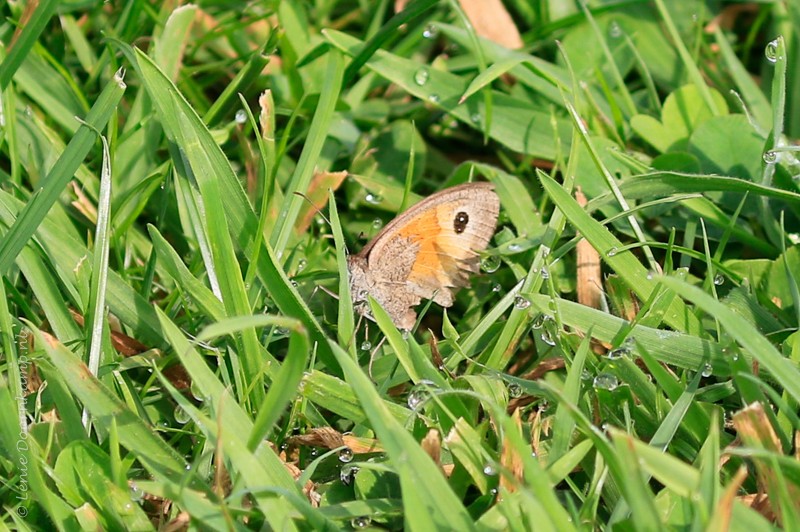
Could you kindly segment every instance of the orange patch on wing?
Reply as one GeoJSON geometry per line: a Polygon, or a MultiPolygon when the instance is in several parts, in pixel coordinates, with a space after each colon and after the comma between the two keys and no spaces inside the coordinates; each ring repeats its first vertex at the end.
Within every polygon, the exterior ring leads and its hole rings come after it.
{"type": "Polygon", "coordinates": [[[459,261],[471,257],[474,253],[470,248],[463,245],[463,235],[456,234],[452,226],[457,205],[441,205],[425,212],[401,229],[399,234],[419,246],[416,258],[410,274],[408,280],[420,285],[432,287],[455,287],[459,269],[459,261]]]}

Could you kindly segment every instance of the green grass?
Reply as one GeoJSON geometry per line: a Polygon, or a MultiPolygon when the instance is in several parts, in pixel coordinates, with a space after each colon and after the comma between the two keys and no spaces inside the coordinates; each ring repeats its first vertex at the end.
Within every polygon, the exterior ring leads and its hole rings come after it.
{"type": "Polygon", "coordinates": [[[757,2],[726,25],[709,24],[732,5],[715,2],[506,0],[526,48],[510,51],[476,35],[457,2],[418,0],[396,15],[390,0],[311,2],[199,3],[174,9],[146,3],[38,2],[0,5],[0,458],[1,529],[154,529],[185,525],[200,529],[570,530],[613,529],[751,530],[800,528],[798,444],[800,389],[800,165],[796,157],[800,12],[792,3],[757,2]],[[405,335],[377,305],[369,323],[353,315],[345,261],[401,209],[427,194],[473,179],[492,181],[502,203],[501,219],[480,273],[450,309],[421,304],[419,327],[405,335]],[[577,242],[581,236],[600,254],[605,307],[598,310],[576,303],[577,242]],[[585,207],[574,198],[578,187],[589,198],[585,207]]]}

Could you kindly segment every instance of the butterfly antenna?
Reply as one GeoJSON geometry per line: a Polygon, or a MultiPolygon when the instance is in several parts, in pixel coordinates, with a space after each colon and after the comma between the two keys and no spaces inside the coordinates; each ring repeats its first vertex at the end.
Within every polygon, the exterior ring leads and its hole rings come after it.
{"type": "Polygon", "coordinates": [[[368,374],[370,379],[374,382],[376,382],[372,374],[372,370],[375,357],[378,351],[382,346],[386,340],[386,338],[384,335],[375,347],[370,354],[370,358],[368,366],[368,374]]]}
{"type": "Polygon", "coordinates": [[[308,202],[311,206],[316,212],[318,214],[327,222],[329,226],[333,226],[330,221],[322,212],[313,201],[309,198],[303,193],[295,190],[294,194],[301,197],[308,202]]]}

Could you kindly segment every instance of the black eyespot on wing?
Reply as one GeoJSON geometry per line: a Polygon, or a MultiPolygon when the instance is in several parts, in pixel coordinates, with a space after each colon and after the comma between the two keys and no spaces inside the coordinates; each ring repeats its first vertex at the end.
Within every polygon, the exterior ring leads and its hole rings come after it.
{"type": "Polygon", "coordinates": [[[463,211],[459,211],[456,215],[454,219],[454,229],[457,234],[463,233],[466,228],[469,221],[469,217],[467,213],[463,211]]]}

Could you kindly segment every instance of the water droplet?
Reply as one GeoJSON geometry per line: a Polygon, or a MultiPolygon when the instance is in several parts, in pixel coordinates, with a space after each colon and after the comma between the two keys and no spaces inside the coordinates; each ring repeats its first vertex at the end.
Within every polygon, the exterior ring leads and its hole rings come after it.
{"type": "Polygon", "coordinates": [[[488,476],[493,476],[497,474],[497,471],[495,467],[491,464],[486,464],[483,470],[484,474],[488,476]]]}
{"type": "Polygon", "coordinates": [[[339,451],[338,456],[339,460],[344,463],[348,463],[352,461],[354,455],[352,450],[348,447],[345,448],[339,451]]]}
{"type": "Polygon", "coordinates": [[[616,39],[622,36],[622,29],[617,21],[613,21],[609,24],[608,31],[610,37],[616,39]]]}
{"type": "Polygon", "coordinates": [[[129,484],[130,498],[135,502],[140,502],[143,498],[144,492],[136,483],[131,481],[129,484]]]}
{"type": "Polygon", "coordinates": [[[188,423],[191,419],[188,413],[180,406],[176,406],[174,413],[174,418],[176,422],[182,425],[188,423]]]}
{"type": "Polygon", "coordinates": [[[609,360],[617,360],[626,357],[630,356],[630,352],[629,348],[622,346],[616,348],[609,351],[606,358],[609,360]]]}
{"type": "Polygon", "coordinates": [[[406,340],[409,338],[410,332],[409,330],[403,330],[401,333],[402,338],[405,340],[406,340]]]}
{"type": "Polygon", "coordinates": [[[360,346],[362,351],[369,351],[372,347],[372,345],[370,341],[366,340],[360,346]]]}
{"type": "Polygon", "coordinates": [[[523,392],[523,390],[521,386],[515,383],[512,383],[508,385],[508,393],[511,398],[517,398],[521,396],[523,392]]]}
{"type": "Polygon", "coordinates": [[[438,104],[440,101],[440,97],[438,94],[434,93],[429,96],[429,100],[431,103],[438,104]]]}
{"type": "Polygon", "coordinates": [[[540,336],[542,341],[546,344],[551,346],[555,346],[556,345],[556,341],[554,340],[552,335],[550,331],[546,330],[544,330],[540,336]]]}
{"type": "Polygon", "coordinates": [[[611,247],[607,252],[607,256],[610,257],[614,257],[618,252],[617,248],[615,247],[611,247]]]}
{"type": "Polygon", "coordinates": [[[293,287],[295,287],[295,288],[299,286],[299,283],[295,280],[292,279],[290,282],[293,287]]]}
{"type": "Polygon", "coordinates": [[[713,373],[713,367],[709,364],[705,364],[702,370],[701,375],[704,377],[710,377],[713,373]]]}
{"type": "Polygon", "coordinates": [[[534,320],[532,323],[532,327],[535,329],[541,329],[544,325],[547,320],[551,318],[545,314],[539,314],[534,320]]]}
{"type": "Polygon", "coordinates": [[[714,285],[715,285],[719,286],[723,284],[725,280],[725,277],[721,274],[716,274],[714,277],[713,281],[714,285]]]}
{"type": "Polygon", "coordinates": [[[529,308],[531,304],[531,301],[522,296],[517,296],[514,301],[514,305],[515,309],[522,310],[529,308]]]}
{"type": "Polygon", "coordinates": [[[652,270],[647,272],[646,277],[647,280],[652,280],[655,276],[656,274],[652,270]]]}
{"type": "Polygon", "coordinates": [[[310,455],[310,456],[314,457],[318,456],[319,452],[317,448],[312,448],[309,453],[310,455]]]}
{"type": "Polygon", "coordinates": [[[430,398],[430,389],[436,385],[433,382],[428,380],[421,380],[419,384],[413,387],[407,398],[407,404],[412,410],[416,410],[430,398]]]}
{"type": "Polygon", "coordinates": [[[779,42],[777,38],[766,45],[765,51],[765,55],[768,61],[772,63],[776,63],[780,57],[778,51],[779,42]]]}
{"type": "Polygon", "coordinates": [[[351,526],[356,529],[367,528],[371,523],[371,518],[368,516],[359,516],[351,519],[351,526]]]}
{"type": "Polygon", "coordinates": [[[419,86],[424,86],[428,82],[430,75],[429,69],[426,67],[422,67],[415,72],[414,77],[414,82],[419,86]]]}
{"type": "Polygon", "coordinates": [[[439,35],[439,29],[436,25],[432,24],[428,24],[423,31],[423,37],[427,39],[432,39],[439,35]]]}
{"type": "Polygon", "coordinates": [[[383,225],[383,221],[379,218],[375,218],[372,223],[372,227],[376,230],[381,229],[383,225]]]}
{"type": "Polygon", "coordinates": [[[521,251],[522,250],[522,246],[520,244],[516,243],[512,243],[508,245],[507,250],[512,253],[516,253],[521,251]]]}
{"type": "Polygon", "coordinates": [[[351,484],[356,474],[357,474],[359,470],[358,466],[346,465],[341,468],[340,473],[340,479],[343,484],[347,485],[351,484]]]}
{"type": "Polygon", "coordinates": [[[499,283],[495,283],[492,288],[492,291],[497,293],[501,291],[502,287],[499,283]]]}
{"type": "Polygon", "coordinates": [[[585,381],[592,379],[592,374],[587,369],[583,369],[581,373],[581,379],[585,381]]]}
{"type": "Polygon", "coordinates": [[[544,267],[541,270],[541,276],[543,280],[546,280],[550,278],[550,274],[548,269],[544,267]]]}
{"type": "Polygon", "coordinates": [[[407,398],[407,403],[409,407],[413,410],[417,410],[424,402],[427,397],[427,393],[422,390],[412,390],[409,394],[407,398]]]}
{"type": "Polygon", "coordinates": [[[298,272],[303,270],[307,267],[307,263],[308,264],[306,259],[300,259],[298,262],[297,266],[297,270],[298,272]]]}
{"type": "Polygon", "coordinates": [[[619,384],[618,378],[614,375],[609,373],[601,373],[594,378],[593,384],[594,388],[607,390],[612,391],[616,388],[619,384]]]}
{"type": "Polygon", "coordinates": [[[241,109],[239,109],[235,114],[235,122],[239,124],[243,124],[247,121],[248,117],[248,116],[245,110],[241,109]]]}
{"type": "Polygon", "coordinates": [[[368,192],[365,196],[365,201],[368,203],[376,205],[380,203],[383,199],[381,195],[376,193],[368,192]]]}
{"type": "Polygon", "coordinates": [[[501,260],[499,256],[493,255],[487,255],[480,260],[480,265],[483,270],[488,273],[492,273],[496,272],[499,268],[501,264],[501,260]]]}
{"type": "Polygon", "coordinates": [[[481,115],[478,113],[473,113],[472,115],[471,113],[470,120],[475,124],[480,124],[481,120],[481,115]]]}
{"type": "Polygon", "coordinates": [[[205,398],[196,382],[194,381],[193,380],[190,386],[190,392],[191,394],[196,400],[201,402],[205,400],[205,398]]]}
{"type": "Polygon", "coordinates": [[[771,150],[766,150],[768,151],[764,152],[763,157],[764,162],[768,164],[772,164],[776,163],[778,159],[778,155],[775,151],[771,150]]]}
{"type": "Polygon", "coordinates": [[[738,361],[739,359],[739,355],[738,351],[734,351],[732,355],[732,359],[735,361],[738,361]]]}

